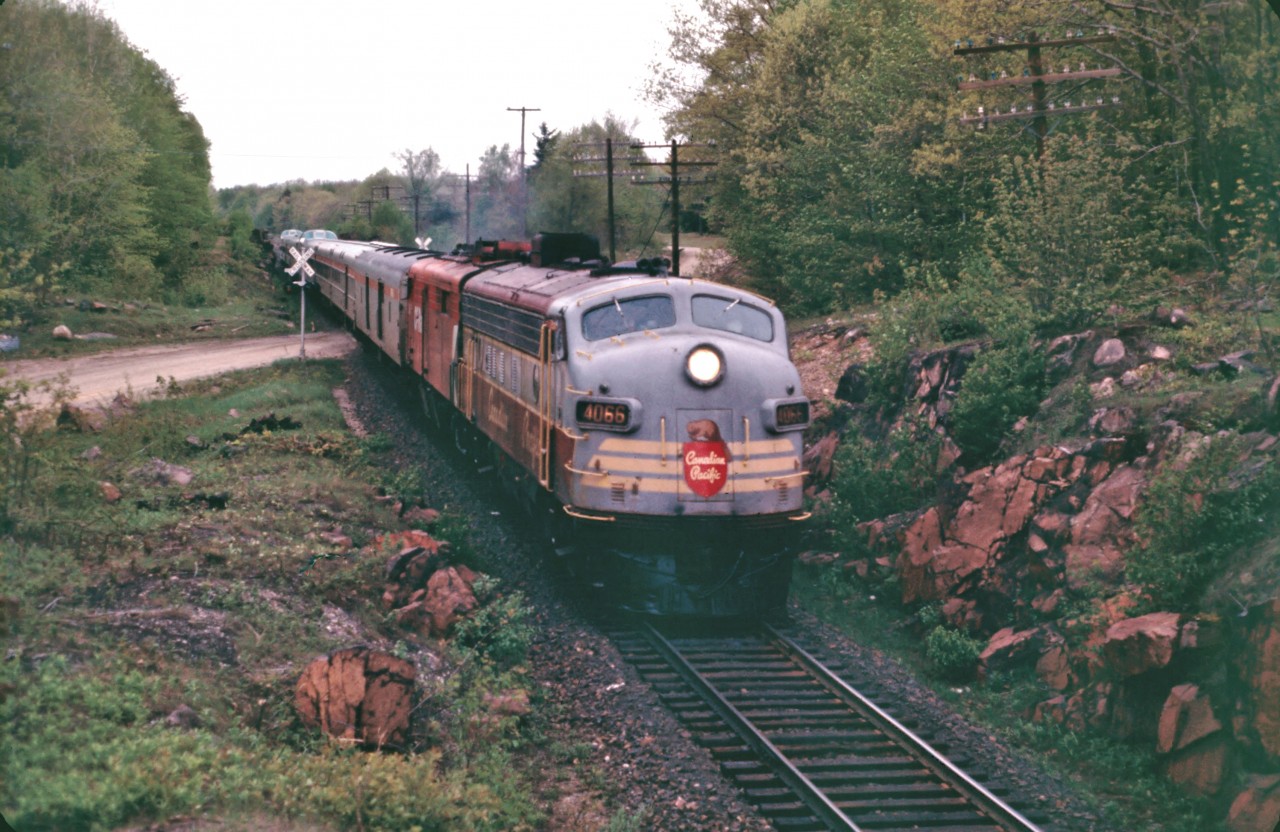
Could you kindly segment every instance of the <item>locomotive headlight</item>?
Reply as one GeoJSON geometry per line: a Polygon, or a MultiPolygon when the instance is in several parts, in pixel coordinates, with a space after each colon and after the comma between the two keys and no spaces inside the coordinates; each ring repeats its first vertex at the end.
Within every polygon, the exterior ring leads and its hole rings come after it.
{"type": "Polygon", "coordinates": [[[724,364],[723,357],[718,349],[710,345],[702,345],[695,348],[688,356],[686,364],[686,371],[690,379],[697,385],[707,387],[714,385],[722,378],[724,371],[724,364]]]}

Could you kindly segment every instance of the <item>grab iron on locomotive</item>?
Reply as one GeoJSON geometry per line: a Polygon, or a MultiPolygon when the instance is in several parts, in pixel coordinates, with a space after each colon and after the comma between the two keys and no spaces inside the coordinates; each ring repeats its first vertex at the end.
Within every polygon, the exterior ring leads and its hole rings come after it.
{"type": "Polygon", "coordinates": [[[554,548],[611,601],[631,609],[665,615],[746,616],[780,608],[788,592],[795,521],[803,520],[802,432],[809,424],[809,404],[789,355],[784,318],[772,303],[749,292],[716,283],[667,275],[664,260],[610,264],[600,257],[598,241],[585,235],[539,234],[531,243],[483,242],[451,254],[381,244],[338,240],[310,240],[319,291],[350,325],[415,379],[428,416],[472,453],[488,452],[508,485],[547,526],[554,548]]]}

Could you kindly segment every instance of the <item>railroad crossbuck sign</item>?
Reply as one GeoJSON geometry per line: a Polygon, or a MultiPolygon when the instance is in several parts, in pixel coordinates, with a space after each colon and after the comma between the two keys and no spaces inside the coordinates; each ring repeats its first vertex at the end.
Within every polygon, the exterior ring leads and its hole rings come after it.
{"type": "Polygon", "coordinates": [[[314,278],[316,272],[307,262],[314,253],[314,250],[309,248],[300,250],[295,246],[290,246],[289,251],[296,262],[285,270],[289,276],[295,276],[300,270],[304,276],[303,280],[298,281],[298,285],[303,285],[305,278],[314,278]]]}
{"type": "MultiPolygon", "coordinates": [[[[295,246],[291,246],[288,251],[295,259],[295,263],[284,271],[290,276],[295,276],[300,270],[304,275],[293,283],[305,290],[307,278],[315,278],[315,270],[306,262],[314,253],[313,249],[307,248],[300,250],[295,246]]],[[[300,294],[300,307],[301,313],[300,330],[300,358],[305,358],[306,294],[303,290],[300,294]]]]}

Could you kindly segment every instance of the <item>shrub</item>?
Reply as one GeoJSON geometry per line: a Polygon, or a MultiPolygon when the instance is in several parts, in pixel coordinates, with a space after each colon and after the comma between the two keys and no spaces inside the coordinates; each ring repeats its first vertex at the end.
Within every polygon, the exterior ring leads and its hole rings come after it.
{"type": "Polygon", "coordinates": [[[978,660],[982,650],[981,642],[959,631],[938,625],[926,637],[925,648],[926,656],[937,674],[942,678],[949,681],[965,681],[975,676],[978,660]]]}
{"type": "Polygon", "coordinates": [[[1010,342],[981,351],[966,373],[954,407],[949,415],[949,428],[952,436],[970,460],[984,462],[995,455],[1004,436],[1019,418],[1034,414],[1045,392],[1045,358],[1042,350],[1027,339],[1016,339],[1010,342]]]}
{"type": "Polygon", "coordinates": [[[844,437],[835,460],[835,476],[832,486],[835,497],[832,509],[833,524],[847,552],[858,547],[856,528],[858,523],[918,508],[927,503],[933,493],[940,442],[939,436],[921,425],[907,423],[895,429],[882,441],[875,441],[854,429],[844,437]]]}
{"type": "Polygon", "coordinates": [[[1214,576],[1221,573],[1231,555],[1274,533],[1280,513],[1280,471],[1272,460],[1246,458],[1241,463],[1244,441],[1238,436],[1221,434],[1203,444],[1185,464],[1168,463],[1153,478],[1136,517],[1138,538],[1145,542],[1129,554],[1126,570],[1128,578],[1145,586],[1156,605],[1187,608],[1198,599],[1214,576]]]}
{"type": "MultiPolygon", "coordinates": [[[[468,650],[502,670],[509,669],[525,661],[534,630],[529,623],[530,612],[521,593],[516,592],[509,595],[497,596],[458,623],[453,644],[468,650]]],[[[494,593],[497,582],[491,579],[477,581],[475,589],[478,597],[494,593]]]]}

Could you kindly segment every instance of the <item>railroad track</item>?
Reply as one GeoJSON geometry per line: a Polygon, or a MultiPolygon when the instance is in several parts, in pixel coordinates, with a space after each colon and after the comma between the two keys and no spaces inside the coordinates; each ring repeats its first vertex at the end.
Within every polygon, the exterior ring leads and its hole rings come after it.
{"type": "Polygon", "coordinates": [[[613,636],[621,651],[756,806],[779,830],[945,830],[949,832],[1038,832],[1038,827],[883,709],[838,677],[797,643],[768,624],[753,632],[715,637],[668,636],[647,622],[639,630],[613,636]]]}

